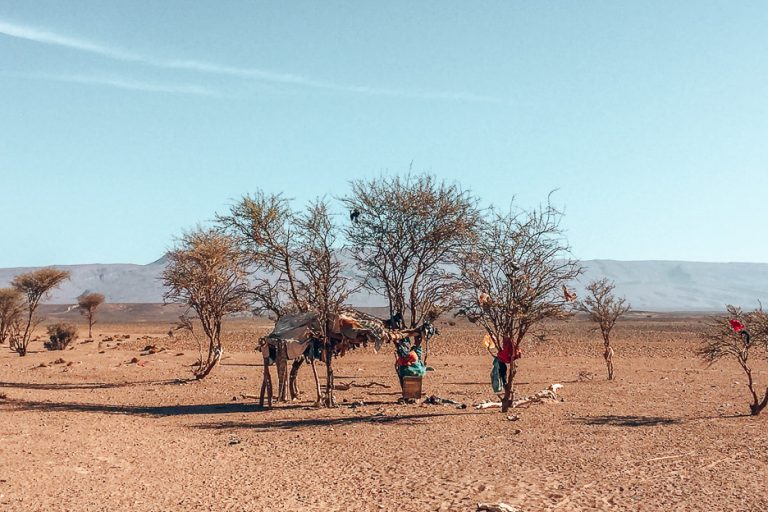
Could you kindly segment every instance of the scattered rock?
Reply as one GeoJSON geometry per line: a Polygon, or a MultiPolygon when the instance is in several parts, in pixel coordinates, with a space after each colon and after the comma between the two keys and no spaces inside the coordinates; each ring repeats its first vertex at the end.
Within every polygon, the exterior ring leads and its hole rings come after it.
{"type": "Polygon", "coordinates": [[[520,419],[518,415],[508,415],[506,418],[507,420],[512,421],[517,421],[520,419]]]}
{"type": "Polygon", "coordinates": [[[241,442],[241,440],[235,436],[230,436],[229,438],[228,445],[233,445],[240,444],[241,442]]]}
{"type": "Polygon", "coordinates": [[[131,364],[137,364],[139,363],[139,359],[137,357],[133,357],[130,361],[131,364]]]}
{"type": "Polygon", "coordinates": [[[54,363],[51,364],[65,364],[66,362],[63,358],[59,358],[52,362],[54,363]]]}

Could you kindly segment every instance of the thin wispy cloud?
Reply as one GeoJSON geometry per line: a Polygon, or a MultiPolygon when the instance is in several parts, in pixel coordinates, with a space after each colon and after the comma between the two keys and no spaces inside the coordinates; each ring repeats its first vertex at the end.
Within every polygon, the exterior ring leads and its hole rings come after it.
{"type": "Polygon", "coordinates": [[[146,61],[143,57],[120,50],[82,39],[62,35],[46,30],[28,26],[15,24],[0,20],[0,33],[7,36],[26,40],[78,50],[120,60],[142,62],[146,61]]]}
{"type": "Polygon", "coordinates": [[[204,87],[188,84],[180,84],[158,83],[134,80],[117,77],[86,75],[61,75],[39,74],[16,75],[22,76],[60,82],[83,84],[84,85],[96,85],[148,92],[159,93],[182,94],[215,97],[225,97],[222,94],[204,87]]]}
{"type": "Polygon", "coordinates": [[[235,77],[321,90],[377,96],[435,100],[504,103],[508,102],[498,98],[466,92],[432,91],[426,92],[339,83],[311,78],[301,75],[258,68],[231,66],[197,60],[161,59],[128,51],[81,38],[64,35],[48,30],[0,20],[0,34],[29,41],[57,46],[85,52],[120,61],[141,63],[145,65],[166,69],[235,77]]]}

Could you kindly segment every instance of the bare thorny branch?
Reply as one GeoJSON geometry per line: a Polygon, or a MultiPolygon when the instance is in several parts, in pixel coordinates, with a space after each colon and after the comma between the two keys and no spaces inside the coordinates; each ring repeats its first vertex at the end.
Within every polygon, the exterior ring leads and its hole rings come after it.
{"type": "Polygon", "coordinates": [[[460,283],[450,270],[460,251],[472,241],[479,218],[476,199],[468,192],[455,185],[446,184],[429,175],[409,175],[402,177],[397,176],[353,181],[351,194],[342,200],[350,212],[356,213],[356,219],[344,230],[354,258],[362,274],[364,288],[387,297],[391,316],[403,314],[411,328],[419,325],[428,316],[433,318],[456,305],[460,283]]]}
{"type": "Polygon", "coordinates": [[[768,354],[768,314],[761,309],[746,313],[736,306],[727,305],[727,315],[714,318],[702,335],[702,343],[697,351],[698,355],[710,365],[724,358],[731,358],[736,360],[747,376],[747,384],[752,400],[750,407],[752,415],[758,415],[768,404],[768,386],[760,399],[756,391],[750,359],[753,354],[758,354],[765,358],[768,354]]]}
{"type": "MultiPolygon", "coordinates": [[[[492,210],[479,227],[476,242],[467,248],[458,262],[465,291],[461,303],[461,312],[484,328],[499,352],[508,343],[513,352],[518,352],[522,343],[531,330],[549,319],[564,318],[570,314],[571,302],[562,289],[583,271],[577,261],[569,257],[570,252],[560,227],[561,214],[551,203],[530,211],[512,210],[505,214],[492,210]]],[[[511,404],[513,380],[516,372],[516,360],[509,367],[503,402],[503,411],[511,404]]]]}
{"type": "Polygon", "coordinates": [[[195,314],[195,318],[184,316],[180,321],[182,326],[191,329],[192,319],[199,321],[203,331],[209,342],[208,355],[206,361],[201,360],[195,376],[199,379],[206,377],[220,359],[223,349],[221,342],[222,321],[226,315],[243,311],[247,308],[246,298],[248,291],[246,280],[247,261],[239,250],[234,239],[214,229],[199,228],[183,235],[178,242],[177,247],[168,254],[168,264],[162,275],[163,282],[167,288],[164,298],[167,302],[185,303],[195,314]]]}

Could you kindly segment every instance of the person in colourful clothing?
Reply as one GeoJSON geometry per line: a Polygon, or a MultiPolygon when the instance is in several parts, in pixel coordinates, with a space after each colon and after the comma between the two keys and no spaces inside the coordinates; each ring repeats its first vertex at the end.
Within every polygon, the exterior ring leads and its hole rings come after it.
{"type": "Polygon", "coordinates": [[[422,355],[422,346],[421,348],[422,337],[418,336],[415,343],[412,346],[408,338],[400,341],[397,345],[397,353],[396,366],[401,385],[402,387],[403,377],[420,377],[425,375],[426,371],[426,367],[423,362],[422,355]]]}

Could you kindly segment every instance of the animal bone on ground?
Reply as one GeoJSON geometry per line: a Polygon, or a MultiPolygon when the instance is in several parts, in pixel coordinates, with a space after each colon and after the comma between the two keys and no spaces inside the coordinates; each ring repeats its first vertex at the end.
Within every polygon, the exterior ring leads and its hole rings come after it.
{"type": "MultiPolygon", "coordinates": [[[[528,405],[532,403],[545,403],[558,402],[559,400],[557,393],[558,390],[564,386],[561,384],[556,383],[551,385],[546,389],[513,401],[511,405],[512,408],[519,407],[523,405],[528,405]]],[[[476,409],[501,408],[502,402],[486,401],[475,406],[476,409]]]]}
{"type": "Polygon", "coordinates": [[[511,505],[499,502],[494,504],[484,503],[478,503],[477,507],[476,512],[483,512],[481,511],[490,512],[522,512],[519,508],[511,505]]]}

